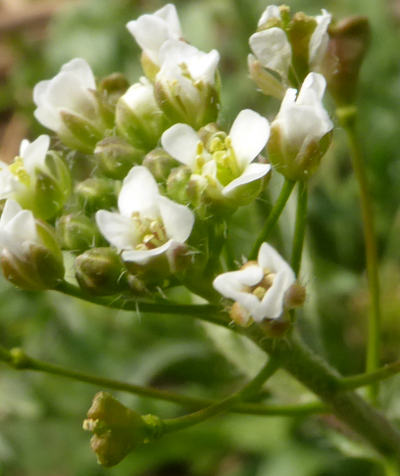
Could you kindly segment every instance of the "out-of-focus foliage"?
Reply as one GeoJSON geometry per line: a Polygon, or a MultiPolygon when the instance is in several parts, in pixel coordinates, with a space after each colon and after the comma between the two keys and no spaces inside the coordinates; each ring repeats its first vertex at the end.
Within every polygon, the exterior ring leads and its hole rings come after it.
{"type": "MultiPolygon", "coordinates": [[[[129,456],[120,466],[108,471],[97,466],[89,449],[87,436],[81,429],[81,422],[97,388],[51,376],[12,371],[0,366],[0,475],[61,476],[133,475],[142,476],[336,476],[384,474],[382,468],[348,442],[345,434],[340,438],[328,428],[337,424],[317,418],[299,419],[255,417],[237,415],[221,416],[197,427],[167,437],[129,456]]],[[[257,352],[230,335],[182,318],[141,316],[125,312],[115,312],[50,293],[42,295],[19,291],[0,281],[0,343],[8,347],[21,346],[31,355],[100,375],[206,396],[223,396],[238,387],[242,378],[255,373],[259,361],[257,352]]],[[[337,129],[334,144],[312,184],[308,241],[303,279],[310,297],[300,319],[305,338],[344,374],[363,371],[367,303],[362,234],[356,186],[341,131],[337,129]]],[[[360,124],[375,204],[382,266],[384,326],[383,360],[400,358],[400,255],[398,245],[400,230],[400,201],[399,110],[400,84],[398,51],[400,18],[398,2],[369,0],[335,1],[295,0],[288,2],[292,9],[316,14],[322,6],[338,17],[358,13],[369,16],[373,33],[370,51],[362,71],[359,96],[360,124]]],[[[125,28],[127,21],[163,5],[161,1],[105,0],[83,0],[62,8],[49,24],[47,38],[38,40],[20,32],[7,35],[4,41],[13,48],[16,58],[11,76],[0,85],[0,112],[4,118],[12,110],[26,115],[32,137],[42,129],[32,118],[31,88],[37,81],[52,76],[64,62],[77,55],[87,59],[99,77],[122,70],[133,83],[140,74],[137,46],[125,28]]],[[[223,108],[221,122],[228,125],[242,107],[250,107],[269,115],[279,104],[260,95],[245,73],[249,38],[266,3],[260,0],[182,0],[176,3],[188,40],[203,50],[218,48],[222,56],[223,108]]],[[[248,230],[238,229],[244,215],[255,231],[270,207],[271,197],[264,195],[251,215],[245,206],[233,218],[236,228],[232,253],[236,260],[250,249],[248,230]]],[[[152,412],[166,417],[180,414],[180,407],[119,393],[120,401],[143,413],[152,412]]],[[[268,386],[278,402],[298,400],[304,392],[287,376],[279,372],[268,386]]],[[[381,404],[400,422],[399,394],[400,377],[384,385],[381,404]]],[[[293,223],[290,209],[273,241],[286,250],[293,223]]],[[[271,189],[279,187],[275,177],[271,189]]]]}

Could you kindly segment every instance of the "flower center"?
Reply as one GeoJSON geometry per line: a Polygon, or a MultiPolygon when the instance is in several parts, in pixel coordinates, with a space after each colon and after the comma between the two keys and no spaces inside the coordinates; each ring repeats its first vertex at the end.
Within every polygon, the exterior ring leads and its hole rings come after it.
{"type": "Polygon", "coordinates": [[[239,165],[233,149],[230,137],[222,132],[218,132],[212,139],[209,146],[210,152],[217,165],[217,177],[220,183],[225,186],[242,174],[241,166],[239,165]]]}
{"type": "Polygon", "coordinates": [[[12,164],[8,167],[10,172],[17,178],[19,182],[26,186],[29,186],[31,181],[30,175],[29,175],[24,166],[24,162],[22,158],[23,157],[17,157],[12,164]]]}
{"type": "Polygon", "coordinates": [[[142,216],[137,212],[132,213],[132,219],[134,222],[139,235],[138,239],[138,243],[135,247],[136,250],[150,250],[158,247],[164,244],[168,239],[165,228],[163,224],[160,220],[156,219],[150,219],[142,216]]]}
{"type": "MultiPolygon", "coordinates": [[[[264,274],[261,280],[256,284],[252,286],[245,286],[243,291],[255,295],[261,302],[268,290],[272,287],[273,283],[276,273],[275,273],[268,269],[264,269],[264,274]]],[[[250,265],[256,265],[257,263],[252,261],[248,261],[241,269],[250,265]]]]}

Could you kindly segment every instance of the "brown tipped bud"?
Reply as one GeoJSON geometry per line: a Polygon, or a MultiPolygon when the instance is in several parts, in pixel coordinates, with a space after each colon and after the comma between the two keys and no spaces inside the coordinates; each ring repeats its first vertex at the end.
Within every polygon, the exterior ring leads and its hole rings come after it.
{"type": "Polygon", "coordinates": [[[102,79],[99,84],[98,89],[100,92],[106,94],[115,104],[117,100],[120,96],[124,94],[129,87],[129,82],[125,76],[121,73],[114,73],[102,79]]]}
{"type": "Polygon", "coordinates": [[[143,151],[134,147],[125,140],[119,137],[107,137],[96,145],[94,153],[104,174],[113,179],[122,180],[134,165],[141,163],[144,155],[143,151]]]}
{"type": "Polygon", "coordinates": [[[123,405],[106,392],[100,392],[95,395],[92,405],[87,414],[87,418],[83,423],[83,429],[94,433],[91,442],[91,448],[96,454],[99,463],[108,468],[117,464],[136,447],[141,444],[148,441],[153,437],[158,435],[162,423],[158,418],[153,416],[151,424],[139,414],[123,405]]]}
{"type": "Polygon", "coordinates": [[[367,18],[362,16],[353,16],[344,19],[329,28],[330,39],[328,45],[328,50],[324,67],[324,74],[327,80],[329,90],[339,105],[347,105],[352,103],[355,98],[358,85],[358,78],[360,69],[369,45],[371,32],[369,22],[367,18]]]}
{"type": "Polygon", "coordinates": [[[237,302],[235,302],[232,306],[229,314],[230,314],[231,319],[238,325],[242,327],[246,327],[250,326],[253,322],[253,321],[248,311],[247,311],[237,302]]]}
{"type": "Polygon", "coordinates": [[[76,277],[81,288],[90,294],[97,295],[111,295],[127,288],[126,274],[126,270],[118,254],[111,248],[93,248],[85,252],[76,258],[75,262],[76,272],[76,277]]]}
{"type": "Polygon", "coordinates": [[[291,309],[295,308],[300,307],[304,304],[306,297],[306,289],[298,283],[294,283],[285,293],[285,306],[287,309],[291,309]]]}
{"type": "Polygon", "coordinates": [[[171,157],[163,148],[158,148],[153,150],[146,155],[144,160],[143,165],[148,168],[157,182],[166,182],[172,170],[180,166],[180,163],[171,157]]]}

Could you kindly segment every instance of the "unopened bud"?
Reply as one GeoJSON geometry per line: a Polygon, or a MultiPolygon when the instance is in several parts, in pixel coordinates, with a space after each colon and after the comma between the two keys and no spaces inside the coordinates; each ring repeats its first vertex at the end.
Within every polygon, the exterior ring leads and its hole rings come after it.
{"type": "Polygon", "coordinates": [[[155,99],[153,86],[146,78],[142,78],[141,81],[131,86],[128,90],[119,100],[116,107],[116,125],[121,135],[136,147],[143,150],[148,151],[154,148],[157,144],[163,132],[167,129],[170,124],[166,117],[158,105],[155,99]]]}
{"type": "Polygon", "coordinates": [[[128,285],[127,281],[126,270],[118,254],[111,248],[93,248],[86,251],[75,259],[76,277],[81,288],[90,294],[97,295],[111,295],[121,291],[127,289],[128,285]]]}
{"type": "Polygon", "coordinates": [[[330,27],[329,32],[330,39],[328,45],[328,49],[324,66],[324,74],[327,79],[328,89],[340,106],[351,104],[354,101],[357,89],[359,72],[370,42],[370,27],[368,19],[362,16],[352,16],[344,19],[330,27]]]}
{"type": "Polygon", "coordinates": [[[163,148],[158,148],[153,150],[146,155],[144,160],[143,165],[148,168],[157,182],[166,182],[172,170],[180,166],[179,162],[172,158],[163,148]]]}
{"type": "Polygon", "coordinates": [[[167,183],[167,188],[168,196],[174,200],[180,203],[186,204],[190,201],[188,197],[187,190],[188,184],[190,180],[192,173],[191,169],[187,165],[182,165],[172,170],[168,178],[167,183]]]}
{"type": "Polygon", "coordinates": [[[98,178],[90,178],[78,184],[75,189],[75,192],[83,209],[88,213],[92,213],[100,209],[109,209],[116,206],[119,189],[119,184],[113,180],[98,178]]]}
{"type": "Polygon", "coordinates": [[[108,98],[111,103],[116,104],[116,103],[120,96],[124,94],[129,87],[129,82],[123,74],[119,73],[114,73],[106,77],[101,80],[98,86],[98,90],[102,93],[106,94],[108,98]]]}
{"type": "Polygon", "coordinates": [[[95,396],[92,404],[83,423],[83,429],[94,433],[91,439],[91,447],[97,456],[98,462],[104,466],[109,467],[113,466],[117,464],[139,445],[145,443],[158,436],[162,431],[162,423],[160,419],[154,415],[143,417],[138,413],[126,407],[112,397],[109,393],[103,392],[99,392],[95,396]]]}
{"type": "Polygon", "coordinates": [[[298,283],[295,283],[286,291],[284,301],[286,309],[293,309],[299,307],[303,305],[306,298],[306,290],[304,286],[302,286],[298,283]]]}
{"type": "Polygon", "coordinates": [[[246,327],[250,326],[253,322],[253,321],[248,311],[247,311],[237,302],[235,302],[232,306],[229,314],[232,320],[238,325],[242,327],[246,327]]]}
{"type": "Polygon", "coordinates": [[[84,215],[77,215],[69,214],[61,217],[57,220],[56,227],[56,234],[62,248],[65,249],[75,251],[81,251],[98,246],[102,243],[102,238],[95,224],[91,219],[84,215]]]}
{"type": "Polygon", "coordinates": [[[60,139],[69,147],[85,153],[92,153],[97,142],[99,142],[103,137],[104,131],[97,125],[82,116],[64,110],[60,112],[60,114],[64,126],[58,132],[60,139]]]}
{"type": "Polygon", "coordinates": [[[262,65],[251,53],[248,57],[248,65],[249,73],[251,78],[256,84],[263,94],[268,96],[272,96],[280,100],[283,98],[286,90],[285,86],[271,73],[266,69],[262,65]]]}
{"type": "Polygon", "coordinates": [[[134,147],[125,140],[119,137],[108,137],[97,143],[94,153],[103,172],[108,177],[118,180],[122,180],[127,174],[132,167],[136,164],[140,164],[144,155],[143,151],[134,147]]]}

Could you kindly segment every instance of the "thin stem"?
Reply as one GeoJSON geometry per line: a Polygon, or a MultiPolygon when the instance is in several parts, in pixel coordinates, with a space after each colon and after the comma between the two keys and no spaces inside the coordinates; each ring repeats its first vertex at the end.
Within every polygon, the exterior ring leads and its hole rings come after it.
{"type": "Polygon", "coordinates": [[[253,246],[250,254],[248,259],[255,259],[257,255],[260,245],[268,238],[273,228],[280,216],[287,202],[296,182],[286,179],[283,185],[280,193],[262,229],[253,246]]]}
{"type": "MultiPolygon", "coordinates": [[[[213,400],[204,398],[187,396],[146,386],[141,386],[120,381],[92,375],[77,371],[29,357],[21,349],[13,349],[10,351],[0,345],[0,360],[17,370],[27,370],[40,372],[55,375],[73,380],[82,382],[146,397],[172,402],[193,408],[200,408],[217,403],[213,400]]],[[[230,410],[237,413],[252,414],[270,416],[289,416],[304,415],[328,412],[328,407],[317,401],[301,405],[267,405],[259,403],[238,403],[230,410]]]]}
{"type": "MultiPolygon", "coordinates": [[[[338,109],[337,113],[342,126],[346,132],[351,154],[354,171],[358,182],[363,223],[367,273],[370,301],[370,310],[368,324],[368,334],[366,364],[366,368],[367,372],[372,372],[379,368],[381,307],[380,302],[380,290],[377,249],[372,203],[372,199],[369,191],[366,170],[360,143],[356,131],[356,118],[357,112],[355,107],[344,108],[338,109]]],[[[372,401],[376,401],[379,389],[378,384],[374,382],[369,389],[369,394],[372,401]]]]}
{"type": "Polygon", "coordinates": [[[394,362],[383,367],[373,372],[342,378],[340,384],[340,388],[348,390],[354,389],[375,383],[389,378],[399,373],[400,373],[400,362],[394,362]]]}
{"type": "Polygon", "coordinates": [[[195,412],[181,417],[163,420],[163,427],[165,432],[168,433],[190,427],[206,420],[218,414],[229,411],[232,407],[243,399],[248,398],[261,388],[263,384],[269,377],[275,373],[279,366],[278,362],[274,359],[270,358],[267,363],[252,380],[243,387],[243,389],[218,402],[215,403],[195,412]]]}
{"type": "Polygon", "coordinates": [[[66,281],[62,281],[57,286],[56,290],[70,296],[99,305],[111,308],[129,311],[135,311],[139,313],[167,314],[170,315],[184,315],[197,318],[220,325],[226,325],[229,321],[226,316],[221,312],[218,306],[207,304],[189,305],[177,304],[167,300],[162,301],[155,303],[151,303],[121,295],[104,297],[92,296],[82,292],[80,288],[71,284],[66,281]]]}
{"type": "Polygon", "coordinates": [[[291,266],[297,277],[300,271],[303,247],[305,236],[307,217],[307,208],[308,196],[307,183],[301,180],[298,184],[298,188],[297,205],[295,227],[292,249],[291,266]]]}

